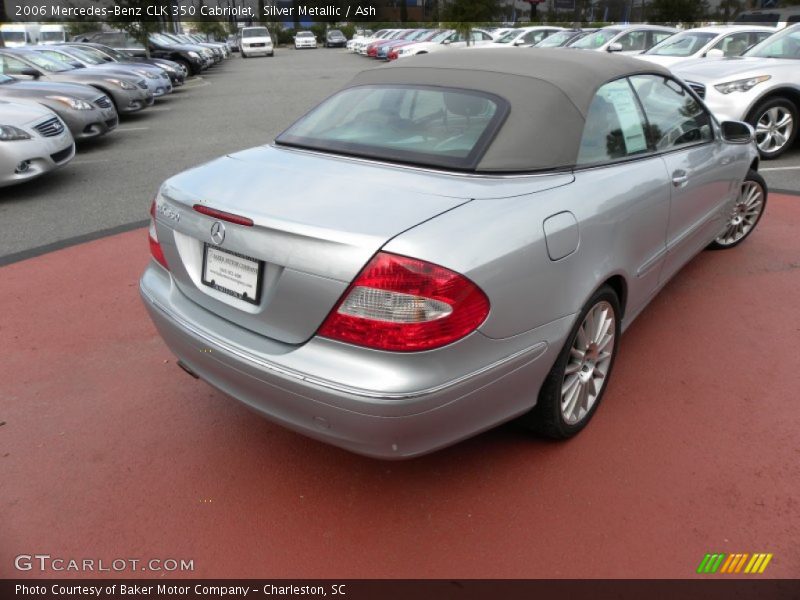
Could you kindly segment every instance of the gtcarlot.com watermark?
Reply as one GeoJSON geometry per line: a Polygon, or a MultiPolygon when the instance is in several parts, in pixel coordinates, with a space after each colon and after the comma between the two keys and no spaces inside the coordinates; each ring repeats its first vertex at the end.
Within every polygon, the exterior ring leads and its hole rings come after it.
{"type": "Polygon", "coordinates": [[[54,557],[48,554],[20,554],[15,557],[14,566],[19,571],[32,571],[41,573],[56,572],[107,573],[120,573],[141,571],[162,573],[167,572],[194,572],[194,559],[156,558],[145,559],[137,558],[115,558],[111,559],[54,557]]]}

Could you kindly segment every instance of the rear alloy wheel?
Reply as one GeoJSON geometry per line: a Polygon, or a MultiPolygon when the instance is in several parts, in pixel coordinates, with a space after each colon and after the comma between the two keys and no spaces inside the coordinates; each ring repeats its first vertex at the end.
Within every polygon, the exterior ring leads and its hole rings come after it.
{"type": "Polygon", "coordinates": [[[620,334],[620,307],[618,297],[612,288],[606,285],[599,289],[592,297],[581,312],[565,345],[542,386],[537,404],[522,420],[534,431],[548,437],[560,439],[569,438],[583,429],[596,411],[606,388],[617,352],[620,334]]]}
{"type": "Polygon", "coordinates": [[[775,159],[791,147],[797,133],[798,119],[798,109],[791,101],[781,98],[774,98],[759,105],[751,114],[749,121],[755,129],[756,142],[761,156],[766,159],[775,159]]]}
{"type": "Polygon", "coordinates": [[[722,232],[708,248],[713,249],[725,249],[734,247],[743,241],[754,230],[762,215],[766,206],[768,192],[765,180],[756,172],[751,170],[742,183],[738,198],[722,232]]]}

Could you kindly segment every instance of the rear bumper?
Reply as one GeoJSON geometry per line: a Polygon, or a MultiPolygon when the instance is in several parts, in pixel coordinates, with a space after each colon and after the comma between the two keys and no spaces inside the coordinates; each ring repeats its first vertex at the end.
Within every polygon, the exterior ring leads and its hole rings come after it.
{"type": "MultiPolygon", "coordinates": [[[[354,388],[351,383],[330,379],[331,365],[342,361],[343,344],[315,338],[300,347],[282,344],[260,337],[259,353],[217,335],[222,328],[233,326],[189,301],[173,283],[170,274],[152,262],[140,281],[141,297],[157,329],[172,352],[197,376],[275,422],[308,436],[366,456],[388,459],[407,458],[427,453],[449,445],[525,413],[534,405],[539,388],[558,352],[546,339],[565,337],[572,319],[562,319],[537,330],[527,340],[539,340],[483,368],[449,380],[444,372],[441,384],[401,393],[384,389],[354,388]],[[296,370],[297,363],[310,367],[304,371],[296,370]]],[[[365,381],[375,365],[363,363],[365,381]]],[[[496,343],[476,333],[478,343],[496,343]]],[[[351,361],[348,367],[351,372],[362,364],[351,361]]],[[[413,376],[413,366],[409,366],[407,375],[413,376]]],[[[397,379],[402,379],[406,373],[398,372],[397,379]]]]}
{"type": "Polygon", "coordinates": [[[244,46],[243,49],[244,53],[248,56],[252,56],[261,55],[268,56],[273,54],[274,50],[274,46],[271,45],[267,46],[260,46],[256,47],[248,46],[244,46]]]}

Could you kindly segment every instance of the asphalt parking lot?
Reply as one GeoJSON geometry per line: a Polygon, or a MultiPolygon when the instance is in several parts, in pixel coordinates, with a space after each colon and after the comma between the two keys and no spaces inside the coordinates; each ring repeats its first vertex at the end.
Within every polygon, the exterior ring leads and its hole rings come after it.
{"type": "Polygon", "coordinates": [[[241,60],[235,53],[233,58],[205,72],[147,110],[123,119],[117,131],[93,144],[84,144],[70,166],[26,185],[0,190],[0,216],[8,228],[0,242],[0,257],[74,237],[141,221],[147,218],[150,203],[161,182],[171,175],[226,153],[270,142],[273,137],[320,100],[335,91],[358,71],[370,65],[366,60],[337,49],[299,50],[278,50],[275,57],[241,60]]]}
{"type": "MultiPolygon", "coordinates": [[[[360,70],[380,65],[373,60],[338,49],[318,50],[279,50],[274,58],[232,59],[206,72],[148,110],[124,119],[117,131],[93,143],[83,145],[75,159],[64,169],[25,185],[0,190],[0,217],[5,225],[0,244],[0,265],[52,248],[52,244],[140,224],[147,218],[150,201],[161,182],[173,174],[226,153],[269,142],[273,137],[320,100],[336,90],[360,70]]],[[[800,191],[800,143],[782,159],[762,164],[763,172],[771,188],[800,191]]]]}
{"type": "MultiPolygon", "coordinates": [[[[370,61],[322,49],[314,51],[279,51],[274,59],[232,60],[157,105],[155,110],[124,122],[116,134],[77,156],[73,165],[32,185],[4,190],[0,209],[5,225],[0,256],[23,259],[2,268],[0,394],[0,579],[43,575],[13,570],[14,555],[37,552],[65,558],[193,559],[195,570],[168,575],[196,577],[343,578],[692,577],[706,552],[774,553],[765,577],[796,577],[800,570],[800,466],[797,341],[800,331],[796,297],[800,282],[800,196],[773,193],[758,230],[745,243],[730,251],[702,253],[671,281],[623,337],[613,379],[595,420],[581,435],[564,444],[535,439],[511,423],[435,454],[406,462],[387,463],[356,456],[277,427],[181,371],[149,321],[138,295],[137,280],[149,259],[146,230],[134,229],[41,254],[38,248],[141,223],[159,182],[173,173],[226,152],[268,141],[286,124],[370,61]]],[[[765,172],[773,188],[800,189],[800,171],[781,168],[800,164],[798,149],[765,172]]],[[[158,577],[165,573],[128,571],[111,576],[158,577]]],[[[87,576],[80,573],[50,572],[43,576],[87,576]]]]}

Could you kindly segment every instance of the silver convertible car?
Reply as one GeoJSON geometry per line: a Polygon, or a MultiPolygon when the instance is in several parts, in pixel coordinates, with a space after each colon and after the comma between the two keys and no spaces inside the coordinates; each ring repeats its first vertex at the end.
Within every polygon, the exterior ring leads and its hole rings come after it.
{"type": "Polygon", "coordinates": [[[408,58],[400,64],[364,71],[268,144],[226,156],[170,178],[161,187],[151,207],[150,246],[153,259],[141,278],[140,292],[153,321],[182,368],[286,427],[364,455],[385,458],[408,457],[430,452],[517,417],[541,434],[564,439],[583,429],[597,409],[610,377],[622,332],[675,273],[704,247],[731,248],[750,235],[764,210],[767,196],[751,126],[737,122],[718,123],[693,91],[660,66],[617,55],[541,49],[477,50],[408,58]]]}

